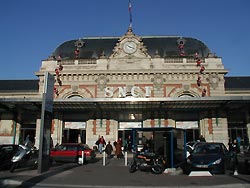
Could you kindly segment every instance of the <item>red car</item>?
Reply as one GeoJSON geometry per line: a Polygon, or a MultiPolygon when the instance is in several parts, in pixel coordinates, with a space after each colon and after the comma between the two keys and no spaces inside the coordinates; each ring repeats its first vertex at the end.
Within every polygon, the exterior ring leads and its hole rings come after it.
{"type": "Polygon", "coordinates": [[[88,145],[86,144],[69,143],[66,143],[59,145],[52,149],[50,153],[51,160],[57,162],[74,162],[80,164],[82,164],[82,154],[84,159],[83,162],[87,162],[94,159],[96,156],[94,150],[90,149],[88,145]]]}

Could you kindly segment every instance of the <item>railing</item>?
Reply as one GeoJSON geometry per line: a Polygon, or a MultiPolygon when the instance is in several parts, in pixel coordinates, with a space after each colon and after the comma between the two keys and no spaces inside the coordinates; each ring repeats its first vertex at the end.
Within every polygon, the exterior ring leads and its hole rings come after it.
{"type": "MultiPolygon", "coordinates": [[[[186,58],[181,58],[177,57],[175,58],[166,58],[164,59],[164,63],[171,63],[169,64],[174,63],[196,63],[196,60],[194,58],[190,57],[186,58]]],[[[203,63],[205,60],[204,58],[200,58],[200,59],[203,63]]]]}
{"type": "Polygon", "coordinates": [[[59,63],[62,65],[67,65],[82,64],[96,64],[97,62],[97,60],[95,59],[70,59],[66,60],[63,60],[59,63]]]}

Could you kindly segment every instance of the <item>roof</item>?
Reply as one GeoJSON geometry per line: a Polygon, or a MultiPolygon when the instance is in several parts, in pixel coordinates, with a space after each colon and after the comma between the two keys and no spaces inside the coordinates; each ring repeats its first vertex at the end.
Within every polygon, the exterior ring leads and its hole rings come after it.
{"type": "Polygon", "coordinates": [[[250,76],[238,76],[240,77],[236,76],[238,77],[225,77],[225,90],[250,90],[250,76]]]}
{"type": "Polygon", "coordinates": [[[29,91],[38,92],[39,88],[39,80],[0,80],[0,92],[27,92],[29,91]]]}
{"type": "MultiPolygon", "coordinates": [[[[158,51],[158,55],[163,58],[168,57],[174,57],[179,56],[180,52],[178,42],[179,39],[185,41],[184,49],[186,56],[193,56],[197,51],[200,57],[207,57],[210,51],[208,47],[204,43],[199,40],[193,38],[176,36],[141,36],[142,41],[147,49],[150,56],[153,57],[156,55],[156,51],[158,51]]],[[[79,50],[79,58],[86,59],[96,59],[100,57],[104,53],[107,58],[113,53],[113,50],[117,43],[118,43],[119,37],[89,37],[80,39],[84,44],[79,50]]],[[[59,55],[63,59],[75,59],[75,53],[76,48],[75,43],[80,40],[76,39],[78,40],[73,40],[67,41],[59,45],[53,53],[52,56],[58,57],[59,55]]]]}

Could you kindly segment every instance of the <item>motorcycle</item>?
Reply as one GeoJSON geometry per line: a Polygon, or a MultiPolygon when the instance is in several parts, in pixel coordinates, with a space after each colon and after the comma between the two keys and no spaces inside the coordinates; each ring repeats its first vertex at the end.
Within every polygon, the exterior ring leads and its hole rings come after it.
{"type": "Polygon", "coordinates": [[[30,147],[26,145],[19,145],[19,149],[15,155],[13,156],[11,160],[12,164],[10,170],[10,172],[14,172],[15,169],[19,167],[23,167],[32,166],[33,168],[37,168],[38,166],[38,151],[36,147],[30,147]]]}
{"type": "Polygon", "coordinates": [[[154,153],[150,152],[136,152],[129,166],[129,172],[132,173],[138,170],[144,171],[151,170],[152,173],[155,174],[161,174],[165,169],[165,160],[160,156],[154,153]]]}

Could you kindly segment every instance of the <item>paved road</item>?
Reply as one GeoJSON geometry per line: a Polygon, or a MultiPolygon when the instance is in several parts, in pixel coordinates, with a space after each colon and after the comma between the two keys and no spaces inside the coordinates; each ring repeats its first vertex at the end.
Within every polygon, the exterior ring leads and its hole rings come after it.
{"type": "Polygon", "coordinates": [[[38,170],[22,169],[17,169],[14,173],[10,173],[7,171],[0,171],[0,187],[6,188],[21,187],[29,188],[30,187],[42,188],[49,187],[53,187],[92,188],[130,188],[134,187],[141,188],[154,188],[159,187],[163,188],[166,187],[183,188],[181,187],[190,188],[212,187],[225,188],[236,188],[240,187],[245,188],[250,188],[250,175],[222,175],[198,177],[193,177],[182,174],[180,170],[178,170],[174,173],[164,173],[160,175],[155,175],[149,172],[144,172],[138,171],[132,174],[128,172],[128,167],[124,165],[124,160],[115,158],[106,161],[106,166],[103,166],[103,162],[99,157],[96,161],[91,163],[82,165],[70,164],[57,164],[52,166],[49,171],[41,174],[36,171],[38,170]]]}

